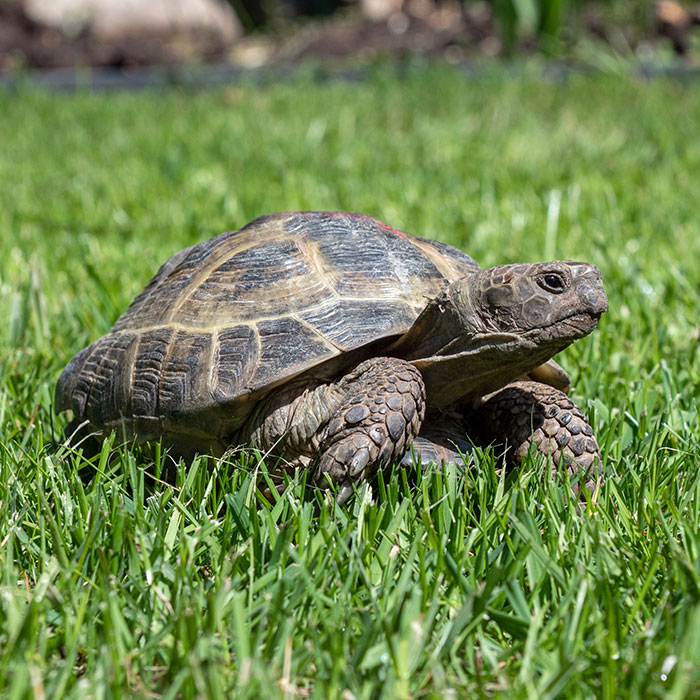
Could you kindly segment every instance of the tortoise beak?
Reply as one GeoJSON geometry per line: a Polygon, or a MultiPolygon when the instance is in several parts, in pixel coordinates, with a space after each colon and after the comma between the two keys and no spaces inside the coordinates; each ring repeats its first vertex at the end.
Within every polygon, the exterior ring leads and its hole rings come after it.
{"type": "Polygon", "coordinates": [[[599,268],[594,265],[586,263],[571,263],[572,275],[573,284],[574,284],[579,293],[579,297],[582,302],[582,307],[581,311],[596,319],[596,324],[602,314],[608,311],[608,302],[601,275],[599,268]]]}

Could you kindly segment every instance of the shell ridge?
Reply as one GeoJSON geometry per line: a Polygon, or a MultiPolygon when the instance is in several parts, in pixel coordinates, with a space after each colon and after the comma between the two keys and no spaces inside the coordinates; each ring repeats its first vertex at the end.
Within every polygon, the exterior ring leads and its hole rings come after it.
{"type": "Polygon", "coordinates": [[[234,326],[218,330],[214,337],[215,350],[212,365],[212,372],[209,393],[216,405],[226,403],[227,396],[240,397],[250,392],[249,384],[254,372],[255,366],[251,367],[250,359],[260,358],[260,342],[258,330],[254,323],[241,323],[234,326]],[[243,328],[248,332],[241,335],[243,328]],[[229,343],[233,340],[233,346],[229,343]]]}
{"type": "Polygon", "coordinates": [[[140,336],[137,354],[135,358],[133,372],[132,408],[130,414],[136,418],[145,418],[150,419],[159,417],[159,388],[162,378],[162,372],[165,360],[176,334],[172,328],[156,329],[163,333],[145,331],[140,336]]]}
{"type": "MultiPolygon", "coordinates": [[[[448,258],[434,245],[432,240],[413,236],[412,237],[411,243],[419,249],[423,254],[427,256],[448,281],[452,282],[465,276],[469,272],[465,269],[460,269],[452,260],[448,258]]],[[[478,264],[465,254],[461,253],[468,259],[464,261],[465,265],[469,265],[468,260],[472,262],[475,270],[478,269],[478,264]]]]}
{"type": "Polygon", "coordinates": [[[164,385],[166,378],[165,371],[169,358],[171,357],[176,344],[176,341],[179,331],[173,331],[170,337],[164,354],[162,359],[157,383],[155,387],[156,396],[155,397],[155,409],[154,414],[158,417],[163,417],[165,413],[162,398],[164,385]]]}
{"type": "Polygon", "coordinates": [[[337,299],[341,297],[336,286],[337,280],[337,275],[329,265],[327,260],[315,242],[311,240],[301,230],[296,236],[299,249],[313,268],[326,283],[333,296],[337,299]]]}
{"type": "Polygon", "coordinates": [[[297,321],[302,325],[309,329],[323,340],[330,349],[337,351],[333,354],[338,354],[344,351],[344,348],[335,343],[322,332],[312,324],[295,313],[294,313],[289,316],[297,321]]]}
{"type": "MultiPolygon", "coordinates": [[[[199,331],[212,332],[212,333],[231,328],[231,323],[220,324],[208,326],[204,329],[198,326],[193,326],[175,322],[164,322],[153,325],[143,326],[136,328],[122,328],[108,335],[143,333],[152,330],[170,329],[192,333],[199,331]]],[[[382,297],[362,297],[334,294],[332,299],[301,309],[297,313],[305,313],[320,310],[336,301],[342,301],[364,303],[370,301],[382,299],[382,297]]],[[[273,321],[288,318],[293,314],[287,313],[270,316],[260,316],[255,318],[254,322],[247,320],[237,320],[234,325],[244,325],[252,327],[259,321],[273,321]]],[[[392,303],[405,305],[417,312],[423,308],[424,304],[417,309],[416,304],[406,299],[391,299],[392,303]]],[[[423,294],[420,298],[425,298],[426,302],[434,297],[423,294]]]]}
{"type": "Polygon", "coordinates": [[[126,358],[126,373],[123,379],[123,384],[127,389],[125,399],[125,404],[122,408],[124,415],[132,415],[132,403],[134,380],[134,370],[137,351],[141,341],[142,331],[132,332],[133,338],[126,358]]]}
{"type": "Polygon", "coordinates": [[[71,366],[70,363],[63,371],[58,383],[61,388],[61,394],[59,404],[71,409],[79,420],[85,419],[85,411],[87,407],[87,399],[90,389],[90,381],[85,377],[86,371],[86,366],[97,350],[100,340],[97,340],[85,349],[79,369],[66,378],[62,386],[61,381],[71,366]],[[86,387],[80,385],[84,383],[86,387]]]}
{"type": "MultiPolygon", "coordinates": [[[[94,389],[99,386],[101,390],[102,386],[102,382],[98,381],[101,377],[101,371],[104,366],[109,354],[109,350],[107,347],[106,351],[102,351],[100,359],[92,373],[93,377],[89,384],[89,389],[86,395],[85,402],[85,409],[88,413],[88,417],[91,421],[93,416],[89,415],[92,411],[94,389]]],[[[87,361],[83,368],[84,371],[87,365],[87,361]]],[[[110,336],[106,336],[101,339],[104,340],[110,336]]],[[[106,342],[101,344],[107,346],[106,342]]],[[[91,353],[90,359],[92,359],[92,355],[91,353]]]]}
{"type": "MultiPolygon", "coordinates": [[[[233,251],[228,248],[222,243],[224,250],[212,258],[207,266],[191,279],[180,293],[178,300],[172,306],[170,311],[165,320],[165,323],[170,323],[176,315],[199,287],[223,261],[230,259],[241,252],[259,245],[257,241],[252,241],[247,245],[243,244],[235,247],[233,251]]],[[[234,235],[242,233],[248,228],[246,227],[238,231],[228,232],[229,237],[226,241],[227,243],[234,235]]]]}

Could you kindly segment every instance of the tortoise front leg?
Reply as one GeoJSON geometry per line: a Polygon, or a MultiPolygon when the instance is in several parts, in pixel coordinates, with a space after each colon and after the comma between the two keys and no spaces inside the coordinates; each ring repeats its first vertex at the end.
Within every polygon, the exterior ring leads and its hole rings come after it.
{"type": "Polygon", "coordinates": [[[438,465],[449,464],[463,465],[470,463],[473,444],[468,436],[469,428],[463,415],[455,410],[447,409],[441,410],[429,411],[424,420],[419,433],[405,453],[400,463],[401,467],[406,468],[412,467],[415,460],[420,462],[421,466],[427,466],[430,462],[438,465]]]}
{"type": "Polygon", "coordinates": [[[381,357],[369,359],[357,366],[354,371],[341,379],[337,386],[346,396],[329,421],[322,434],[320,455],[315,465],[314,478],[320,482],[330,480],[340,486],[337,499],[342,504],[352,493],[353,485],[402,456],[413,438],[418,434],[425,412],[425,389],[421,373],[408,362],[396,358],[381,357]]]}

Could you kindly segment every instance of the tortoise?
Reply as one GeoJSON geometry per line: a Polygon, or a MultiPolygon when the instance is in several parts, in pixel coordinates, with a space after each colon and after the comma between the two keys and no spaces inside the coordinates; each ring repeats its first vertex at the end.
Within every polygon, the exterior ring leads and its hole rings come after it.
{"type": "Polygon", "coordinates": [[[83,426],[103,436],[115,430],[127,440],[164,441],[172,455],[189,458],[196,453],[220,455],[233,446],[246,445],[284,456],[286,463],[310,468],[317,483],[337,485],[339,501],[345,500],[358,482],[397,460],[410,461],[411,452],[423,461],[456,460],[478,439],[508,441],[517,460],[534,445],[557,463],[564,457],[573,470],[599,461],[598,445],[583,414],[567,396],[569,377],[551,358],[574,341],[592,332],[608,305],[598,267],[580,262],[519,263],[483,269],[469,256],[455,247],[400,231],[368,215],[342,212],[287,212],[263,216],[236,231],[226,232],[175,254],[166,262],[106,335],[78,353],[63,370],[56,387],[56,409],[73,411],[72,427],[83,426]]]}

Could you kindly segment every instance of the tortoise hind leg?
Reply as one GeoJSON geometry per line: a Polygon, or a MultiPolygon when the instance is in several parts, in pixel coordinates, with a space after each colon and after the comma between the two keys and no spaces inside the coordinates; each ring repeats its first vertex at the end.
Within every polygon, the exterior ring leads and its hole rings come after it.
{"type": "Polygon", "coordinates": [[[423,423],[420,432],[402,458],[400,463],[403,468],[411,468],[415,462],[420,462],[421,466],[427,466],[430,462],[438,465],[455,464],[461,466],[469,463],[473,444],[467,436],[469,431],[468,426],[462,415],[455,411],[449,410],[442,410],[428,413],[423,423]]]}
{"type": "Polygon", "coordinates": [[[357,366],[354,371],[342,378],[339,384],[346,396],[322,432],[320,455],[315,465],[314,478],[321,483],[330,480],[340,486],[337,499],[341,504],[351,495],[355,484],[403,455],[407,446],[418,433],[425,413],[425,387],[419,371],[406,361],[388,357],[371,358],[357,366]]]}
{"type": "Polygon", "coordinates": [[[518,465],[534,444],[537,451],[551,458],[553,471],[563,461],[569,473],[584,472],[587,477],[587,484],[591,489],[600,484],[602,469],[600,451],[592,429],[581,410],[564,392],[542,383],[529,381],[517,381],[508,385],[475,406],[469,417],[481,442],[509,445],[509,461],[518,465]]]}
{"type": "Polygon", "coordinates": [[[468,458],[473,444],[484,446],[493,445],[507,448],[506,457],[511,466],[517,466],[532,448],[552,459],[552,476],[562,460],[570,474],[581,472],[585,474],[587,487],[592,490],[601,483],[601,456],[592,429],[581,410],[564,392],[548,384],[530,381],[516,381],[484,400],[429,414],[425,420],[418,436],[401,461],[401,467],[412,467],[415,458],[420,459],[422,466],[430,463],[463,465],[468,458]]]}

